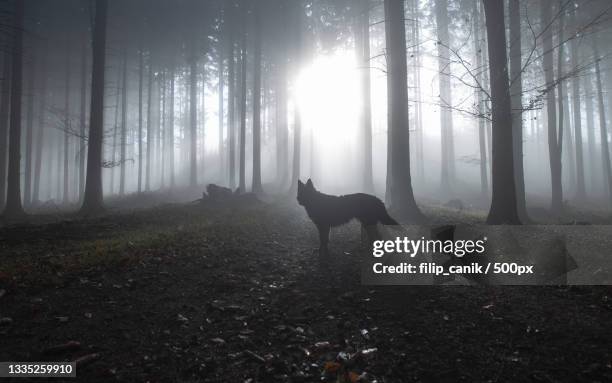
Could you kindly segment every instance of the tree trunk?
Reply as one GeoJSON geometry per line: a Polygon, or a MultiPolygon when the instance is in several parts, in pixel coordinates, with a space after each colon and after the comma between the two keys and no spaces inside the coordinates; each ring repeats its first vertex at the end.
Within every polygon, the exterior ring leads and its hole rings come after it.
{"type": "MultiPolygon", "coordinates": [[[[278,59],[278,72],[276,82],[276,129],[277,163],[277,180],[278,186],[281,191],[286,187],[288,172],[287,166],[288,162],[288,136],[287,99],[287,63],[285,55],[281,53],[278,59]]],[[[286,47],[283,47],[283,52],[286,52],[286,47]]]]}
{"type": "MultiPolygon", "coordinates": [[[[480,162],[479,166],[480,170],[481,194],[481,198],[488,198],[489,190],[489,186],[487,166],[487,153],[486,136],[487,134],[486,129],[484,105],[483,95],[484,89],[476,89],[476,98],[478,118],[478,130],[479,146],[480,162]]],[[[474,46],[476,57],[476,68],[483,68],[483,50],[480,46],[482,42],[480,37],[481,27],[481,23],[480,19],[481,13],[478,1],[474,1],[473,5],[474,21],[474,46]]],[[[478,81],[484,88],[484,77],[481,69],[478,69],[477,76],[478,81]]]]}
{"type": "MultiPolygon", "coordinates": [[[[558,145],[557,130],[557,124],[554,88],[546,94],[548,124],[547,128],[548,132],[549,158],[551,177],[551,210],[558,215],[562,210],[561,158],[558,145]]],[[[542,61],[546,84],[552,87],[554,83],[552,27],[547,28],[548,23],[551,21],[551,1],[541,1],[541,16],[543,43],[543,48],[544,52],[542,61]]]]}
{"type": "Polygon", "coordinates": [[[247,60],[246,17],[247,11],[246,6],[247,2],[242,2],[241,6],[242,8],[242,14],[243,26],[241,46],[241,70],[240,103],[241,112],[240,121],[240,139],[239,162],[239,192],[245,192],[246,188],[245,183],[245,160],[246,152],[245,154],[246,144],[246,118],[247,106],[246,102],[247,88],[247,60]]]}
{"type": "Polygon", "coordinates": [[[121,95],[120,91],[122,84],[121,86],[122,72],[122,67],[118,66],[116,87],[117,91],[115,103],[114,118],[113,128],[112,135],[112,143],[111,147],[112,153],[111,157],[110,182],[110,187],[109,191],[112,196],[115,192],[116,171],[117,155],[117,146],[119,131],[119,118],[121,102],[120,103],[121,95]]]}
{"type": "Polygon", "coordinates": [[[360,63],[360,78],[362,98],[362,103],[361,120],[363,139],[363,157],[362,190],[367,193],[374,193],[372,162],[372,119],[371,102],[370,47],[370,0],[362,0],[358,9],[356,28],[356,44],[358,51],[358,59],[360,63]]]}
{"type": "Polygon", "coordinates": [[[10,67],[11,63],[11,51],[5,51],[3,56],[2,85],[0,89],[1,93],[0,112],[0,210],[4,210],[6,197],[7,185],[7,164],[8,144],[7,140],[8,136],[9,124],[10,94],[11,89],[10,86],[11,71],[10,67]]]}
{"type": "Polygon", "coordinates": [[[189,87],[189,108],[190,116],[189,120],[190,126],[190,148],[189,153],[190,165],[190,178],[189,183],[191,187],[197,185],[197,143],[198,139],[197,134],[197,64],[195,48],[195,42],[191,41],[191,49],[189,61],[190,72],[189,87]]]}
{"type": "Polygon", "coordinates": [[[143,148],[143,81],[144,65],[143,52],[142,47],[139,50],[139,75],[138,102],[138,184],[137,188],[139,194],[142,192],[143,148]]]}
{"type": "Polygon", "coordinates": [[[418,207],[414,198],[411,182],[410,167],[408,112],[406,47],[404,17],[404,0],[385,0],[385,32],[388,68],[387,77],[388,109],[388,151],[390,151],[387,179],[388,186],[386,199],[390,205],[390,209],[394,211],[401,217],[411,222],[422,222],[424,218],[418,207]]]}
{"type": "MultiPolygon", "coordinates": [[[[43,142],[45,139],[45,128],[47,79],[48,74],[46,70],[47,58],[47,45],[44,43],[41,61],[40,76],[41,77],[40,84],[38,124],[36,139],[36,147],[35,151],[36,155],[34,167],[34,173],[32,199],[34,204],[37,204],[40,200],[40,184],[43,149],[43,142]]],[[[83,131],[83,136],[86,134],[83,131]]]]}
{"type": "Polygon", "coordinates": [[[92,82],[88,149],[87,176],[83,204],[81,211],[85,213],[93,213],[103,209],[102,172],[102,145],[104,125],[104,81],[106,38],[106,20],[108,0],[96,0],[96,4],[93,41],[93,59],[92,82]]]}
{"type": "Polygon", "coordinates": [[[26,126],[26,136],[25,143],[26,147],[25,160],[24,185],[24,206],[28,207],[31,203],[32,175],[33,130],[34,110],[34,94],[35,68],[33,62],[28,66],[27,87],[26,126]]]}
{"type": "MultiPolygon", "coordinates": [[[[576,199],[581,202],[586,200],[586,194],[584,170],[583,144],[582,139],[581,114],[580,81],[579,76],[573,76],[572,81],[573,118],[574,122],[575,142],[576,174],[577,178],[576,193],[576,199]]],[[[575,37],[571,42],[571,64],[573,68],[578,68],[578,43],[575,37]]],[[[577,28],[576,19],[576,10],[575,8],[571,14],[571,25],[577,28]]]]}
{"type": "Polygon", "coordinates": [[[123,59],[122,82],[122,97],[121,95],[122,103],[121,126],[121,137],[120,148],[121,152],[120,159],[121,163],[120,172],[120,190],[119,192],[122,197],[125,193],[126,171],[126,163],[127,159],[126,155],[127,141],[127,90],[128,86],[127,77],[127,51],[125,51],[123,59]]]}
{"type": "Polygon", "coordinates": [[[487,224],[519,224],[520,222],[517,210],[516,191],[514,172],[512,110],[507,67],[504,10],[503,0],[483,0],[484,5],[488,42],[489,58],[489,67],[491,86],[492,124],[493,167],[492,172],[492,198],[491,207],[487,219],[487,224]]]}
{"type": "Polygon", "coordinates": [[[421,85],[421,66],[420,27],[419,0],[412,0],[413,10],[413,15],[414,23],[413,23],[415,56],[413,69],[415,78],[415,85],[416,100],[415,117],[417,137],[416,147],[417,169],[417,177],[421,182],[425,182],[425,174],[424,143],[423,119],[421,85]]]}
{"type": "Polygon", "coordinates": [[[173,63],[170,70],[170,86],[169,109],[169,126],[168,137],[169,139],[167,145],[168,145],[169,155],[168,162],[170,177],[170,187],[174,189],[175,183],[175,158],[174,154],[175,150],[174,135],[175,134],[174,127],[174,113],[175,91],[175,75],[173,63]]]}
{"type": "Polygon", "coordinates": [[[224,133],[224,60],[223,47],[220,42],[218,57],[218,150],[219,172],[219,181],[222,185],[224,183],[223,176],[225,173],[225,168],[224,133]]]}
{"type": "Polygon", "coordinates": [[[69,183],[70,173],[69,161],[70,157],[70,137],[72,129],[70,115],[70,90],[71,84],[70,80],[71,74],[70,61],[71,51],[70,46],[71,48],[70,38],[68,38],[67,43],[66,61],[65,66],[66,71],[65,76],[65,91],[64,110],[65,116],[64,123],[63,164],[63,204],[65,205],[69,203],[70,195],[69,183]]]}
{"type": "Polygon", "coordinates": [[[146,144],[147,144],[146,153],[147,161],[146,159],[145,178],[145,189],[147,192],[151,190],[151,178],[153,147],[152,149],[153,141],[152,110],[152,100],[153,78],[153,66],[151,56],[149,56],[149,63],[147,83],[147,118],[146,129],[147,133],[146,144]]]}
{"type": "Polygon", "coordinates": [[[234,36],[233,25],[229,24],[228,53],[228,139],[229,143],[228,154],[229,187],[233,190],[236,186],[235,177],[235,121],[236,113],[235,109],[236,103],[236,83],[235,74],[236,68],[234,36]]]}
{"type": "Polygon", "coordinates": [[[167,102],[166,97],[166,73],[164,70],[161,75],[161,81],[160,96],[162,100],[161,115],[160,119],[161,127],[162,144],[161,155],[161,174],[160,179],[161,185],[161,189],[165,189],[165,185],[167,162],[167,154],[168,150],[167,145],[167,141],[168,135],[166,127],[166,106],[167,102]]]}
{"type": "Polygon", "coordinates": [[[596,83],[597,89],[597,96],[599,108],[600,128],[601,152],[603,172],[603,180],[609,200],[610,206],[612,206],[612,173],[610,161],[609,147],[607,129],[602,84],[600,66],[600,59],[598,50],[597,37],[595,37],[593,45],[595,60],[596,83]]]}
{"type": "Polygon", "coordinates": [[[255,31],[254,38],[254,70],[253,93],[253,162],[252,191],[255,193],[262,193],[261,172],[261,61],[262,57],[261,48],[261,11],[259,6],[254,6],[255,15],[254,26],[255,31]]]}
{"type": "Polygon", "coordinates": [[[523,159],[523,127],[522,94],[523,92],[522,85],[521,32],[520,5],[519,0],[509,0],[510,44],[510,88],[512,112],[513,148],[514,171],[516,191],[517,211],[521,221],[526,222],[528,219],[526,205],[523,159]]]}
{"type": "Polygon", "coordinates": [[[24,1],[15,1],[13,19],[13,23],[12,60],[11,66],[12,70],[11,92],[10,93],[11,101],[9,131],[9,136],[7,194],[6,204],[4,212],[4,216],[9,219],[17,219],[24,214],[21,197],[20,167],[21,145],[21,118],[22,96],[23,31],[24,19],[24,1]]]}
{"type": "Polygon", "coordinates": [[[81,55],[81,76],[80,83],[81,81],[80,98],[80,119],[79,124],[80,128],[79,147],[79,201],[82,201],[85,185],[85,170],[86,148],[86,141],[85,137],[86,133],[86,115],[87,79],[87,38],[82,38],[81,55]]]}
{"type": "Polygon", "coordinates": [[[441,149],[441,189],[442,195],[446,197],[450,196],[452,187],[454,183],[455,171],[454,146],[452,110],[452,96],[450,80],[451,71],[450,68],[451,61],[449,48],[450,44],[448,25],[448,4],[447,0],[435,0],[435,7],[438,45],[438,61],[440,104],[441,149]]]}
{"type": "Polygon", "coordinates": [[[592,193],[596,191],[596,179],[594,171],[596,164],[596,155],[594,127],[594,108],[593,101],[595,94],[593,93],[592,80],[592,70],[589,69],[585,74],[584,78],[585,100],[586,123],[588,146],[588,164],[590,165],[584,168],[589,169],[589,173],[592,193]]]}

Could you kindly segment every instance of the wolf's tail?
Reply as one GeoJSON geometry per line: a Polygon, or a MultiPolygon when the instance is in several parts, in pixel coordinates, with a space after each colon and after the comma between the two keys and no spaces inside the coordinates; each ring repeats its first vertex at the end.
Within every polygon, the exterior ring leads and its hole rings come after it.
{"type": "Polygon", "coordinates": [[[399,225],[399,223],[389,215],[385,208],[379,222],[384,225],[399,225]]]}

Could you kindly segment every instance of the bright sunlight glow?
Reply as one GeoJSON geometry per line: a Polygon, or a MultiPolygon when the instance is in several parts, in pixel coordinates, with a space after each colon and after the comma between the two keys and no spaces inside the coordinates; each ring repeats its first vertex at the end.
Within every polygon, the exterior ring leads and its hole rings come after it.
{"type": "Polygon", "coordinates": [[[314,145],[316,156],[311,173],[316,174],[318,180],[332,186],[339,187],[346,186],[337,184],[338,178],[348,179],[349,173],[356,170],[347,168],[346,164],[354,164],[354,157],[358,149],[358,122],[361,100],[359,89],[359,72],[353,51],[338,51],[332,54],[316,57],[310,65],[304,68],[298,77],[294,96],[300,111],[304,136],[310,135],[309,145],[314,145]]]}

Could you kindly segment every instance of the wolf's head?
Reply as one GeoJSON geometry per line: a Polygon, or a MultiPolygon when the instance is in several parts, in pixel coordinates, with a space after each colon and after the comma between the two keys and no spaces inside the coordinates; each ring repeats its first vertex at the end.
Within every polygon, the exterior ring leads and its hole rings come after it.
{"type": "Polygon", "coordinates": [[[303,206],[307,206],[312,200],[312,197],[316,194],[316,190],[311,179],[309,179],[305,184],[298,180],[298,187],[297,200],[299,204],[303,206]]]}

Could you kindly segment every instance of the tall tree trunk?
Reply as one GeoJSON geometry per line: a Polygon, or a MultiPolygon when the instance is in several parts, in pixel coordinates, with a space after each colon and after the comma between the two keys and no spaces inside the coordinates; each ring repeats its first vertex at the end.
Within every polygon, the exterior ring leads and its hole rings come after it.
{"type": "Polygon", "coordinates": [[[68,204],[70,197],[69,181],[70,175],[70,168],[69,164],[70,156],[70,138],[72,129],[72,125],[70,115],[70,104],[71,70],[70,66],[71,48],[70,37],[68,37],[67,44],[66,60],[65,67],[66,71],[65,76],[65,92],[64,109],[65,117],[64,122],[63,167],[63,204],[68,204]]]}
{"type": "Polygon", "coordinates": [[[153,153],[153,135],[152,116],[152,112],[153,74],[153,65],[151,55],[149,55],[149,62],[147,84],[147,118],[146,129],[147,133],[146,144],[147,144],[146,153],[147,161],[146,159],[145,178],[145,189],[147,192],[151,190],[151,176],[153,153]]]}
{"type": "MultiPolygon", "coordinates": [[[[288,174],[287,166],[288,162],[288,136],[287,97],[287,62],[284,54],[280,54],[278,61],[278,71],[276,81],[276,127],[277,173],[277,182],[281,192],[286,186],[288,174]]],[[[286,52],[286,47],[282,47],[283,51],[286,52]]]]}
{"type": "Polygon", "coordinates": [[[167,162],[167,155],[168,149],[167,147],[168,135],[166,127],[166,106],[167,102],[166,85],[166,73],[164,70],[161,75],[161,81],[160,96],[162,100],[161,115],[160,119],[161,123],[162,148],[161,151],[161,189],[165,189],[165,185],[167,162]]]}
{"type": "Polygon", "coordinates": [[[85,213],[93,213],[103,209],[102,172],[102,145],[104,125],[104,81],[106,38],[106,18],[107,14],[108,0],[96,0],[96,4],[93,39],[93,61],[90,117],[88,147],[87,176],[83,204],[81,211],[85,213]]]}
{"type": "Polygon", "coordinates": [[[112,152],[111,159],[112,166],[110,170],[111,175],[110,178],[110,187],[109,191],[112,196],[115,192],[116,171],[117,155],[117,144],[119,140],[118,136],[119,134],[119,118],[121,103],[121,94],[120,90],[122,85],[121,83],[122,77],[122,67],[119,65],[117,73],[117,79],[116,86],[117,90],[115,103],[114,118],[113,128],[112,135],[112,143],[111,148],[112,152]]]}
{"type": "Polygon", "coordinates": [[[586,73],[584,77],[585,101],[586,123],[588,146],[588,162],[589,166],[585,167],[589,170],[591,188],[592,194],[596,189],[596,179],[594,171],[596,164],[596,156],[594,126],[594,108],[593,101],[595,94],[593,93],[592,80],[592,70],[589,69],[586,73]]]}
{"type": "Polygon", "coordinates": [[[24,206],[26,207],[30,206],[31,202],[32,176],[32,164],[33,160],[32,156],[33,150],[33,131],[34,109],[34,94],[35,68],[33,62],[28,66],[27,87],[26,126],[26,136],[25,143],[26,147],[25,160],[24,185],[24,206]]]}
{"type": "MultiPolygon", "coordinates": [[[[206,62],[203,63],[202,78],[201,101],[201,119],[200,117],[201,125],[200,143],[201,161],[201,172],[202,182],[205,183],[205,174],[206,168],[205,164],[206,146],[206,71],[206,62]]],[[[206,54],[203,59],[206,60],[206,54]]]]}
{"type": "Polygon", "coordinates": [[[175,183],[175,158],[174,154],[175,150],[174,135],[175,135],[174,126],[174,114],[175,92],[175,79],[174,64],[172,64],[170,71],[170,85],[169,108],[169,126],[168,137],[169,139],[167,144],[169,152],[168,164],[170,176],[170,187],[174,189],[175,183]]]}
{"type": "MultiPolygon", "coordinates": [[[[572,81],[573,118],[574,122],[575,142],[576,172],[577,179],[576,192],[576,199],[579,201],[586,201],[586,194],[584,170],[583,144],[582,139],[581,114],[580,81],[579,76],[573,76],[572,81]]],[[[578,43],[576,37],[571,42],[571,64],[573,68],[578,68],[578,43]]],[[[574,9],[571,14],[571,23],[573,27],[577,28],[576,19],[576,9],[574,9]]]]}
{"type": "MultiPolygon", "coordinates": [[[[292,177],[290,187],[290,195],[296,195],[298,183],[300,177],[301,161],[301,136],[302,126],[300,106],[299,103],[295,103],[294,108],[294,127],[293,148],[292,177]]],[[[302,1],[298,0],[293,5],[292,11],[294,19],[295,36],[293,58],[293,71],[297,74],[303,59],[302,53],[304,48],[302,38],[302,29],[303,27],[301,13],[302,1]]]]}
{"type": "Polygon", "coordinates": [[[189,182],[190,186],[196,186],[198,181],[197,176],[197,140],[198,142],[197,128],[197,64],[195,48],[195,42],[191,41],[191,49],[189,63],[190,68],[189,89],[189,111],[190,119],[189,117],[190,129],[190,148],[189,152],[190,166],[190,178],[189,182]]]}
{"type": "MultiPolygon", "coordinates": [[[[40,70],[40,89],[39,100],[38,127],[36,137],[36,147],[35,151],[36,155],[34,167],[34,173],[32,199],[35,205],[39,202],[41,197],[40,193],[41,171],[43,152],[43,143],[45,139],[46,105],[47,79],[48,74],[46,70],[47,58],[47,47],[46,43],[43,43],[40,70]]],[[[86,134],[83,131],[83,136],[86,134]]]]}
{"type": "Polygon", "coordinates": [[[245,182],[246,140],[246,133],[247,93],[247,55],[246,22],[246,17],[247,11],[246,7],[247,3],[244,0],[241,4],[242,10],[243,29],[241,43],[241,69],[240,102],[241,113],[240,118],[240,139],[239,162],[239,192],[245,192],[246,188],[245,182]]]}
{"type": "Polygon", "coordinates": [[[126,173],[126,163],[127,159],[126,155],[127,141],[127,90],[128,86],[127,77],[127,51],[125,51],[123,59],[122,82],[122,97],[121,95],[122,103],[121,126],[121,137],[120,148],[121,152],[120,159],[121,163],[120,172],[120,190],[119,192],[122,197],[125,193],[126,173]]]}
{"type": "Polygon", "coordinates": [[[228,50],[228,139],[229,143],[228,154],[229,187],[233,190],[236,186],[235,175],[235,126],[235,121],[236,113],[235,109],[236,103],[236,83],[235,74],[236,68],[234,34],[233,28],[230,23],[229,33],[228,50]]]}
{"type": "Polygon", "coordinates": [[[80,95],[80,118],[79,125],[80,129],[79,146],[79,201],[81,202],[83,197],[85,185],[85,175],[86,145],[86,141],[85,137],[86,133],[86,115],[87,79],[87,39],[83,37],[81,48],[81,76],[80,80],[81,84],[80,95]]]}
{"type": "Polygon", "coordinates": [[[388,149],[390,153],[388,166],[386,199],[390,205],[390,209],[395,211],[400,216],[412,222],[421,222],[424,218],[415,201],[411,181],[410,168],[408,112],[406,47],[404,17],[404,0],[385,0],[385,34],[388,65],[387,79],[388,107],[388,149]]]}
{"type": "Polygon", "coordinates": [[[361,120],[363,139],[363,161],[362,188],[365,193],[374,193],[372,162],[372,115],[371,106],[370,45],[370,0],[361,0],[360,6],[358,7],[356,39],[359,51],[358,56],[360,63],[360,79],[363,105],[362,106],[361,120]]]}
{"type": "Polygon", "coordinates": [[[452,96],[450,80],[451,71],[450,64],[451,64],[449,47],[450,47],[448,11],[448,0],[436,0],[435,5],[436,21],[438,44],[438,61],[440,104],[441,148],[441,191],[443,196],[449,196],[454,183],[455,171],[454,146],[452,110],[452,96]]]}
{"type": "MultiPolygon", "coordinates": [[[[478,119],[478,132],[479,146],[480,162],[479,166],[480,170],[481,198],[488,198],[489,190],[489,186],[487,165],[488,157],[487,153],[486,136],[487,134],[486,129],[484,105],[483,95],[484,89],[476,89],[476,96],[478,119]]],[[[484,87],[483,64],[483,50],[481,47],[481,12],[478,0],[473,2],[474,24],[474,46],[476,57],[476,68],[478,68],[477,77],[478,82],[484,87]]]]}
{"type": "Polygon", "coordinates": [[[252,191],[255,193],[262,193],[261,172],[261,70],[261,62],[262,58],[261,45],[261,11],[259,6],[254,6],[254,54],[253,103],[253,160],[252,191]]]}
{"type": "Polygon", "coordinates": [[[224,52],[224,47],[220,40],[220,46],[218,52],[218,145],[219,177],[219,181],[222,185],[224,182],[225,167],[224,134],[224,52]]]}
{"type": "MultiPolygon", "coordinates": [[[[554,89],[551,89],[546,95],[548,123],[547,127],[548,133],[549,157],[551,176],[551,210],[558,215],[562,210],[562,206],[561,159],[557,135],[557,113],[556,109],[554,89]]],[[[552,27],[547,27],[551,20],[551,7],[552,3],[549,1],[540,1],[541,9],[541,16],[543,43],[543,48],[544,52],[542,61],[546,84],[552,88],[554,81],[552,27]]]]}
{"type": "Polygon", "coordinates": [[[564,72],[564,47],[562,43],[563,42],[564,20],[564,13],[562,1],[559,1],[559,10],[560,8],[559,20],[557,68],[557,92],[558,90],[557,101],[558,134],[557,143],[557,151],[559,159],[561,179],[561,194],[563,190],[562,175],[563,175],[562,170],[563,164],[562,160],[564,136],[565,134],[565,126],[567,106],[565,102],[566,98],[565,85],[563,80],[564,72]]]}
{"type": "Polygon", "coordinates": [[[519,0],[509,0],[510,43],[510,88],[512,112],[513,148],[514,172],[516,191],[517,211],[521,221],[526,222],[528,219],[526,205],[523,159],[523,126],[522,95],[523,91],[522,84],[521,34],[520,11],[520,4],[519,0]]]}
{"type": "Polygon", "coordinates": [[[415,117],[417,137],[416,147],[417,169],[417,177],[422,183],[425,179],[424,139],[422,103],[421,86],[421,68],[420,27],[419,0],[412,0],[413,12],[413,23],[415,58],[413,61],[414,65],[413,67],[415,79],[415,92],[416,98],[415,117]]]}
{"type": "Polygon", "coordinates": [[[144,62],[143,55],[144,57],[142,46],[139,50],[139,75],[138,102],[138,188],[138,193],[142,193],[142,186],[143,150],[143,84],[144,62]]]}
{"type": "Polygon", "coordinates": [[[22,90],[23,36],[24,14],[24,1],[14,1],[13,22],[12,61],[11,67],[12,71],[11,92],[10,91],[11,101],[9,131],[8,179],[6,204],[4,212],[4,216],[9,219],[18,218],[24,214],[21,197],[20,167],[21,145],[21,122],[22,90]]]}
{"type": "Polygon", "coordinates": [[[599,57],[597,37],[594,38],[593,46],[595,61],[596,82],[597,90],[597,96],[599,108],[600,128],[601,152],[603,172],[603,179],[610,205],[612,207],[612,172],[610,160],[608,137],[604,101],[601,76],[600,65],[601,58],[599,57]]]}
{"type": "Polygon", "coordinates": [[[7,167],[8,141],[9,121],[10,99],[10,91],[11,71],[10,67],[11,63],[11,51],[5,51],[3,56],[2,83],[0,90],[1,91],[0,114],[0,209],[4,211],[6,198],[7,184],[7,167]]]}
{"type": "Polygon", "coordinates": [[[491,86],[492,124],[493,165],[492,174],[492,198],[491,207],[487,219],[488,224],[520,224],[517,208],[515,179],[514,175],[512,109],[507,68],[504,8],[503,0],[483,0],[487,30],[489,57],[489,67],[491,86]]]}

